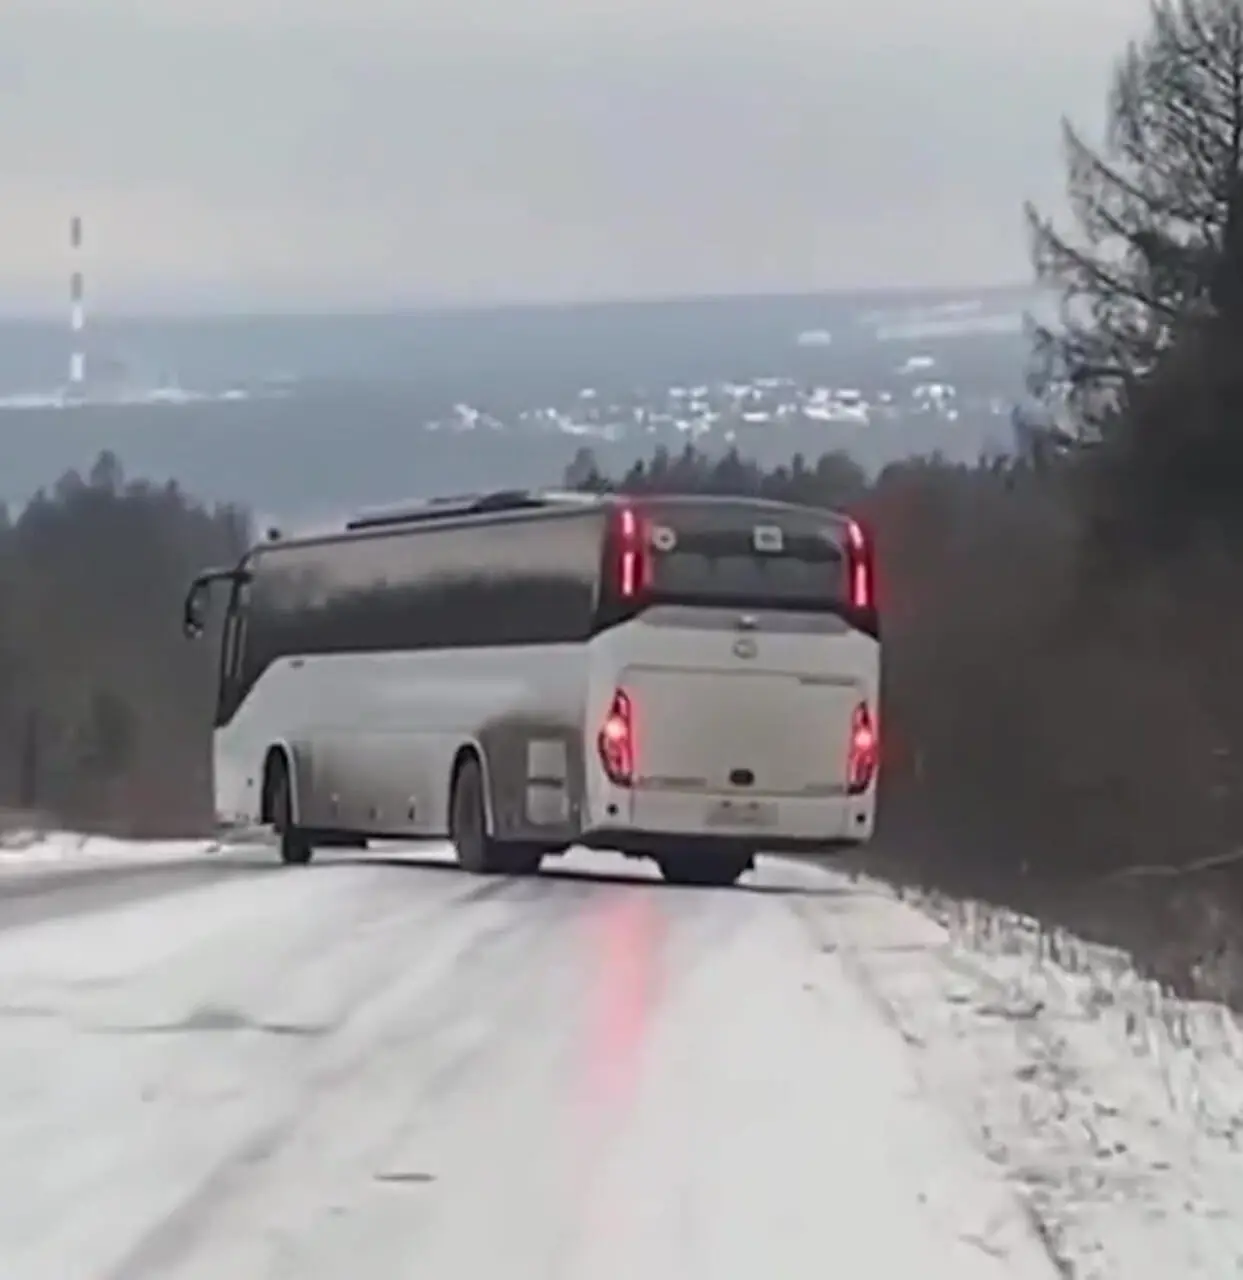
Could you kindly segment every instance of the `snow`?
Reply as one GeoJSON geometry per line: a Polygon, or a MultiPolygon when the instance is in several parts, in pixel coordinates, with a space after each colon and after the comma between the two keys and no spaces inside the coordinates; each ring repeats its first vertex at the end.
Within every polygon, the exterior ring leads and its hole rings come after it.
{"type": "MultiPolygon", "coordinates": [[[[832,912],[831,944],[880,1015],[918,1049],[926,1083],[980,1141],[1023,1194],[1053,1253],[1076,1280],[1154,1280],[1171,1275],[1206,1278],[1235,1274],[1243,1263],[1243,1194],[1238,1141],[1243,1122],[1243,1036],[1235,1018],[1221,1007],[1174,1000],[1139,977],[1123,954],[1038,930],[1034,922],[973,904],[940,904],[940,922],[874,885],[866,910],[832,912]],[[1078,972],[1052,959],[1059,950],[1078,972]]],[[[809,926],[825,932],[823,915],[809,926]]]]}
{"type": "Polygon", "coordinates": [[[1017,334],[1022,332],[1026,318],[1020,311],[1001,314],[959,317],[931,318],[878,326],[874,333],[875,339],[880,342],[899,341],[920,341],[928,339],[962,338],[984,334],[1017,334]]]}
{"type": "Polygon", "coordinates": [[[71,411],[103,406],[159,406],[204,403],[230,403],[247,402],[262,396],[267,399],[284,398],[288,393],[278,388],[265,388],[258,391],[237,387],[220,390],[196,390],[170,385],[151,387],[94,387],[78,393],[67,387],[56,390],[19,392],[0,395],[0,411],[27,411],[32,410],[71,411]]]}
{"type": "Polygon", "coordinates": [[[219,842],[204,840],[143,841],[122,840],[67,831],[26,829],[9,831],[0,836],[0,878],[22,872],[45,871],[50,868],[73,869],[112,865],[131,865],[176,861],[197,857],[220,848],[219,842]]]}
{"type": "MultiPolygon", "coordinates": [[[[256,866],[156,897],[100,900],[97,909],[0,927],[0,1252],[5,1280],[187,1280],[425,1276],[438,1280],[738,1277],[968,1280],[1221,1279],[1243,1260],[1243,1180],[1234,1143],[1243,1090],[1243,1035],[1221,1008],[1173,1003],[1134,975],[1125,958],[965,904],[904,902],[886,886],[788,862],[766,861],[742,890],[717,892],[663,887],[645,867],[586,853],[538,880],[482,880],[457,874],[443,848],[381,860],[347,857],[295,871],[256,866]]],[[[188,846],[121,847],[98,846],[95,861],[185,859],[188,846]]]]}

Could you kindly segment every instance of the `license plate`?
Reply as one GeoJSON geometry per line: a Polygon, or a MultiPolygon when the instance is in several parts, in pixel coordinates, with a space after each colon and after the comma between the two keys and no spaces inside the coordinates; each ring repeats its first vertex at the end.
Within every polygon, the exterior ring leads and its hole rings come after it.
{"type": "Polygon", "coordinates": [[[753,829],[770,827],[776,824],[777,806],[772,803],[738,800],[722,800],[710,805],[706,817],[707,826],[718,828],[722,827],[753,829]]]}

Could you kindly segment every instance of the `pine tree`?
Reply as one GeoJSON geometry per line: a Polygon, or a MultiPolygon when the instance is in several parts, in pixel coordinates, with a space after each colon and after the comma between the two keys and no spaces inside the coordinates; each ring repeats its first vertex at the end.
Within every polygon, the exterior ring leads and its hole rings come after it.
{"type": "Polygon", "coordinates": [[[1156,0],[1147,37],[1131,45],[1115,69],[1108,100],[1108,126],[1102,149],[1094,151],[1068,121],[1063,126],[1074,233],[1066,234],[1029,205],[1027,211],[1037,277],[1056,288],[1061,300],[1058,325],[1036,327],[1032,389],[1047,401],[1063,398],[1067,420],[1078,441],[1095,444],[1121,422],[1133,392],[1177,341],[1225,323],[1243,333],[1243,0],[1156,0]]]}

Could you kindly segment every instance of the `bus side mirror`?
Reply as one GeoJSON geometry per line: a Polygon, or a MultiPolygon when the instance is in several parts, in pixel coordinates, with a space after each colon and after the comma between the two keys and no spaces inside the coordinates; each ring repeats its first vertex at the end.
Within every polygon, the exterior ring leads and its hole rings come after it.
{"type": "Polygon", "coordinates": [[[197,639],[204,634],[210,581],[200,578],[192,584],[186,596],[183,608],[183,634],[188,639],[197,639]]]}
{"type": "Polygon", "coordinates": [[[196,639],[202,636],[206,627],[206,619],[211,588],[218,582],[231,583],[235,589],[250,582],[252,575],[248,569],[242,568],[212,569],[199,574],[191,583],[183,604],[182,630],[187,639],[196,639]]]}

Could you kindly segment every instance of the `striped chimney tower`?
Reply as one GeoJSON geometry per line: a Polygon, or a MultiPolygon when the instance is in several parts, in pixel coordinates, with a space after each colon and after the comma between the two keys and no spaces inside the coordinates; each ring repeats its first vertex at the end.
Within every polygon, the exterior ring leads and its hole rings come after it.
{"type": "Polygon", "coordinates": [[[83,347],[85,334],[84,285],[84,274],[80,266],[83,243],[83,230],[81,217],[75,214],[70,221],[70,248],[75,265],[70,277],[71,331],[71,348],[69,370],[69,384],[71,392],[77,393],[82,391],[85,377],[85,355],[83,347]]]}

